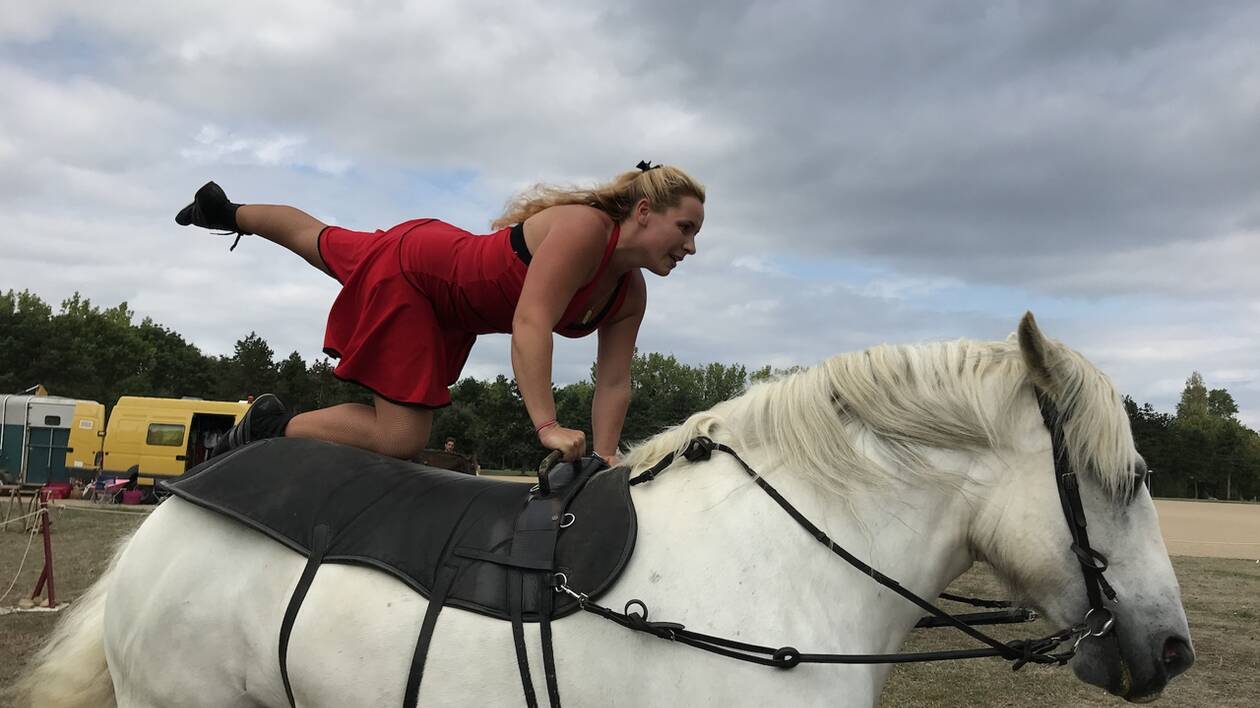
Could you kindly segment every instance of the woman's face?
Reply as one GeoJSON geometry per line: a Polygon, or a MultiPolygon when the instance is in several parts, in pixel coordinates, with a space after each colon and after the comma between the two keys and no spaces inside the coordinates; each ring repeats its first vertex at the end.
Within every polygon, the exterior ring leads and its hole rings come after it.
{"type": "Polygon", "coordinates": [[[704,221],[704,206],[696,197],[686,196],[677,206],[668,208],[662,212],[653,211],[646,206],[646,201],[641,203],[636,215],[642,227],[641,238],[645,248],[647,259],[646,267],[656,275],[666,276],[687,256],[696,253],[695,239],[704,221]]]}

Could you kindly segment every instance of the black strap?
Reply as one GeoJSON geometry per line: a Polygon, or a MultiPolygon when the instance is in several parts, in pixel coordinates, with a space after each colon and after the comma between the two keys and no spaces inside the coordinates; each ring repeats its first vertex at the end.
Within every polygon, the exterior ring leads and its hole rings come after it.
{"type": "Polygon", "coordinates": [[[512,568],[520,568],[543,571],[550,571],[554,569],[554,560],[550,558],[543,559],[519,558],[499,552],[491,552],[468,547],[458,547],[453,550],[453,555],[463,558],[478,560],[512,568]]]}
{"type": "Polygon", "coordinates": [[[456,567],[451,565],[442,565],[435,579],[433,591],[428,599],[428,605],[414,653],[406,686],[403,704],[404,708],[417,708],[418,695],[428,650],[438,618],[457,573],[456,567]]]}
{"type": "Polygon", "coordinates": [[[282,623],[279,639],[279,663],[282,680],[288,702],[291,707],[296,706],[287,669],[287,652],[290,636],[299,610],[321,564],[330,540],[330,528],[321,524],[313,529],[309,559],[288,604],[282,623]]]}
{"type": "Polygon", "coordinates": [[[1105,556],[1091,547],[1088,536],[1086,516],[1080,496],[1077,475],[1071,468],[1062,428],[1058,421],[1059,413],[1047,395],[1038,392],[1038,400],[1043,420],[1051,435],[1056,486],[1063,513],[1073,541],[1071,549],[1077,557],[1083,574],[1087,599],[1091,610],[1106,610],[1101,597],[1104,593],[1113,602],[1117,595],[1103,575],[1109,564],[1105,556]]]}
{"type": "Polygon", "coordinates": [[[990,657],[1001,657],[1015,662],[1013,667],[1016,671],[1027,663],[1063,664],[1071,657],[1071,653],[1051,654],[1051,650],[1073,636],[1072,630],[1064,630],[1042,638],[1013,641],[998,648],[987,648],[894,654],[845,654],[803,653],[791,646],[773,647],[746,643],[691,631],[679,623],[647,621],[647,606],[639,600],[628,601],[625,612],[617,612],[586,599],[581,605],[583,609],[630,629],[691,646],[712,653],[747,662],[784,669],[791,669],[803,663],[838,664],[912,663],[990,657]],[[631,606],[642,608],[638,611],[631,611],[631,606]]]}
{"type": "MultiPolygon", "coordinates": [[[[956,614],[955,617],[969,625],[1015,624],[1033,621],[1039,618],[1035,611],[1023,608],[1014,608],[984,612],[956,614]]],[[[917,621],[916,628],[931,628],[952,626],[952,623],[948,623],[935,616],[926,616],[917,621]]]]}
{"type": "Polygon", "coordinates": [[[538,582],[539,590],[540,639],[541,639],[544,669],[547,685],[550,708],[561,708],[554,654],[551,627],[551,618],[555,591],[549,583],[538,582]]]}
{"type": "MultiPolygon", "coordinates": [[[[714,445],[713,441],[706,437],[701,436],[691,440],[683,451],[684,458],[691,462],[695,462],[709,459],[714,445]]],[[[631,479],[627,482],[632,486],[653,480],[673,463],[676,457],[676,453],[669,453],[649,469],[631,479]]]]}
{"type": "Polygon", "coordinates": [[[971,605],[979,607],[996,608],[1008,608],[1012,606],[1011,602],[1004,600],[990,600],[957,595],[943,592],[937,596],[942,599],[971,605]]]}
{"type": "Polygon", "coordinates": [[[897,581],[885,575],[861,560],[833,541],[821,530],[795,508],[771,485],[743,461],[734,450],[723,444],[704,438],[697,438],[701,446],[713,450],[720,450],[732,456],[759,487],[820,543],[863,573],[947,624],[954,627],[996,650],[999,656],[1011,659],[1018,658],[1018,654],[1004,643],[972,627],[901,586],[897,581]]]}
{"type": "Polygon", "coordinates": [[[511,621],[514,642],[523,691],[528,708],[537,708],[538,704],[530,673],[523,626],[523,572],[513,570],[508,573],[509,610],[511,621]]]}

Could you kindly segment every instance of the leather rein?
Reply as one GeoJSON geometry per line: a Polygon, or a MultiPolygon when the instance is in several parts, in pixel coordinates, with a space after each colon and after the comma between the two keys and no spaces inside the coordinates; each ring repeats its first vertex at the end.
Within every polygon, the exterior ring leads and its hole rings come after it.
{"type": "MultiPolygon", "coordinates": [[[[1014,671],[1029,663],[1062,665],[1072,658],[1085,637],[1102,637],[1114,628],[1115,617],[1102,598],[1118,603],[1115,593],[1103,576],[1108,564],[1106,557],[1090,546],[1076,472],[1072,471],[1057,410],[1044,392],[1036,391],[1041,413],[1051,437],[1056,485],[1063,513],[1072,537],[1071,549],[1078,559],[1085,584],[1089,608],[1081,622],[1044,637],[1004,642],[975,628],[973,624],[1017,622],[1037,618],[1031,611],[1019,610],[1005,618],[950,614],[910,591],[839,546],[750,467],[732,448],[702,436],[691,439],[682,456],[690,462],[707,461],[715,450],[731,455],[754,482],[818,542],[872,579],[929,613],[917,626],[951,626],[984,644],[985,648],[889,654],[835,654],[802,652],[791,646],[767,647],[695,632],[678,623],[648,620],[648,606],[638,598],[628,601],[621,613],[597,604],[585,594],[570,587],[564,574],[558,572],[553,579],[555,590],[573,597],[583,609],[627,628],[742,661],[789,670],[803,663],[834,664],[864,664],[909,663],[989,657],[998,657],[1011,662],[1014,671]],[[1060,644],[1071,641],[1070,649],[1054,651],[1060,644]]],[[[675,461],[673,452],[652,467],[629,481],[633,485],[652,481],[675,461]]],[[[943,594],[942,598],[986,606],[1009,606],[1005,602],[976,600],[943,594]]]]}

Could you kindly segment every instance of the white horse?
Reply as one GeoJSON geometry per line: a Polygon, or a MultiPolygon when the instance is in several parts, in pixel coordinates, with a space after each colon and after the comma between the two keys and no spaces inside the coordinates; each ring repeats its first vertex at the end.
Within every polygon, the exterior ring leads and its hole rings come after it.
{"type": "MultiPolygon", "coordinates": [[[[1057,495],[1049,436],[1034,396],[1034,384],[1055,401],[1080,485],[1092,543],[1112,561],[1106,575],[1117,594],[1113,633],[1085,639],[1071,664],[1078,677],[1134,701],[1151,699],[1194,660],[1187,623],[1151,499],[1135,476],[1142,469],[1120,401],[1109,381],[1080,355],[1044,337],[1027,314],[1011,342],[887,346],[841,356],[779,381],[762,384],[632,449],[627,461],[641,470],[701,434],[730,446],[838,543],[922,597],[932,598],[979,559],[987,562],[1019,595],[1060,628],[1080,623],[1088,607],[1081,574],[1057,495]]],[[[263,535],[178,499],[169,499],[124,543],[110,569],[65,617],[24,683],[37,707],[288,706],[276,656],[282,616],[306,560],[263,535]]],[[[762,645],[792,645],[805,652],[888,653],[897,650],[923,612],[842,561],[805,533],[725,454],[703,463],[677,462],[657,480],[632,488],[640,530],[634,558],[601,603],[618,609],[631,597],[646,600],[654,620],[680,621],[693,630],[762,645]]],[[[552,625],[561,698],[570,706],[875,706],[890,666],[804,664],[790,671],[747,664],[618,627],[581,611],[552,625]]],[[[426,600],[391,576],[364,567],[331,564],[318,572],[292,631],[287,664],[298,707],[400,706],[426,600]]],[[[438,620],[418,698],[421,706],[515,706],[524,703],[509,623],[448,607],[438,620]]],[[[535,685],[542,685],[537,624],[525,626],[535,685]]]]}

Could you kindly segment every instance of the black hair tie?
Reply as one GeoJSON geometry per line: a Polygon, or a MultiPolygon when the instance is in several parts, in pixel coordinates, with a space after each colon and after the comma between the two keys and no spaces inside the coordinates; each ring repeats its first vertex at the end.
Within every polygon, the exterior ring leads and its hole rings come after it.
{"type": "Polygon", "coordinates": [[[645,172],[650,170],[657,169],[661,167],[661,165],[652,165],[650,161],[640,161],[636,166],[640,171],[645,172]]]}

